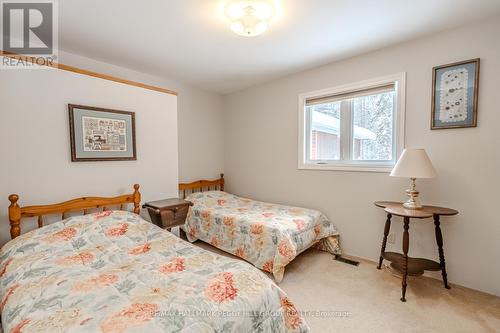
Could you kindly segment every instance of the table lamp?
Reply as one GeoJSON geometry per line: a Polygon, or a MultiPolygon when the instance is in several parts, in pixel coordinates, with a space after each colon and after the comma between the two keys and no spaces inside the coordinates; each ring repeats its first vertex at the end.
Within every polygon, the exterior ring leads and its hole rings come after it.
{"type": "Polygon", "coordinates": [[[397,162],[390,175],[394,177],[402,177],[411,179],[410,189],[406,190],[407,196],[410,198],[402,205],[408,209],[421,209],[422,207],[418,199],[419,191],[417,191],[415,182],[417,178],[433,178],[437,176],[437,174],[426,152],[424,149],[405,149],[397,162]]]}

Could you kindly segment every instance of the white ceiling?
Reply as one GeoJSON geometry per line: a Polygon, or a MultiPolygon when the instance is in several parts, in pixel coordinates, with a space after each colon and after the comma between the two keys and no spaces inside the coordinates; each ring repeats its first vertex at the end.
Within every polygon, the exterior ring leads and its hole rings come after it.
{"type": "Polygon", "coordinates": [[[461,25],[467,22],[495,15],[500,13],[500,0],[282,0],[282,15],[264,35],[252,38],[241,37],[233,34],[219,15],[221,0],[61,0],[59,4],[59,24],[60,48],[69,52],[159,76],[171,78],[218,93],[230,93],[278,77],[431,33],[461,25]]]}

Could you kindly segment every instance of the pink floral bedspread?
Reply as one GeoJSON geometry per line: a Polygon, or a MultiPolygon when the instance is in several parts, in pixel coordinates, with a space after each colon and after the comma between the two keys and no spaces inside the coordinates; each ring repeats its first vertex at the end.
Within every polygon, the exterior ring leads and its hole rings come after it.
{"type": "Polygon", "coordinates": [[[338,233],[333,223],[328,220],[326,216],[319,211],[308,209],[255,201],[220,191],[209,191],[192,194],[185,199],[194,203],[190,210],[184,227],[189,240],[193,242],[198,239],[205,241],[222,250],[242,258],[263,270],[272,273],[276,281],[280,282],[283,278],[285,266],[303,251],[314,245],[319,249],[328,251],[336,255],[340,254],[340,248],[338,240],[338,233]]]}
{"type": "Polygon", "coordinates": [[[102,213],[70,218],[25,234],[4,245],[0,252],[0,310],[4,333],[37,332],[211,332],[307,332],[308,327],[284,292],[262,273],[247,263],[217,255],[186,242],[131,213],[120,211],[102,213]]]}

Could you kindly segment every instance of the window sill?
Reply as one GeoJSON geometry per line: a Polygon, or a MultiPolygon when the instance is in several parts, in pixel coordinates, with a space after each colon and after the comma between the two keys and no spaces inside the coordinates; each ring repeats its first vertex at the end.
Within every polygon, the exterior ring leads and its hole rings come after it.
{"type": "Polygon", "coordinates": [[[312,170],[335,171],[339,171],[362,172],[390,173],[395,165],[371,165],[349,164],[299,164],[298,169],[301,170],[312,170]]]}

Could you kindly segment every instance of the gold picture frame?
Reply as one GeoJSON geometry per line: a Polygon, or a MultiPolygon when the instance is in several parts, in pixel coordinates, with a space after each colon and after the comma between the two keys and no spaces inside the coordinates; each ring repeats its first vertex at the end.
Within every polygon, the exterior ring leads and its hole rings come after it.
{"type": "Polygon", "coordinates": [[[432,97],[431,130],[442,129],[456,128],[477,127],[478,100],[479,86],[480,59],[478,58],[467,60],[434,67],[432,78],[432,97]]]}

